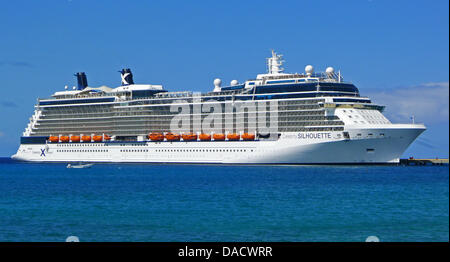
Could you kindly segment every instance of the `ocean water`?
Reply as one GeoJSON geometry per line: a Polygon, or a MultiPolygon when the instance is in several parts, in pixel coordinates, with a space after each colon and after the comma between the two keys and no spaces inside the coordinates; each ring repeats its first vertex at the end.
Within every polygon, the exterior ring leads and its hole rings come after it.
{"type": "Polygon", "coordinates": [[[376,236],[382,241],[449,241],[449,166],[226,166],[204,165],[141,165],[97,164],[88,169],[67,169],[64,164],[32,164],[13,162],[7,159],[0,159],[0,241],[64,241],[69,236],[76,236],[82,241],[365,241],[368,236],[376,236]]]}

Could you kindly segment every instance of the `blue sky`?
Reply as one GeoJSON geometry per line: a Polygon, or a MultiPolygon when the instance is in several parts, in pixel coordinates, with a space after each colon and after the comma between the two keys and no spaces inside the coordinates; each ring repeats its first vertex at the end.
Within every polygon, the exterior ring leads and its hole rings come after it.
{"type": "Polygon", "coordinates": [[[379,0],[339,1],[91,1],[84,0],[59,1],[5,1],[0,10],[0,66],[1,84],[0,109],[4,116],[0,124],[0,157],[14,154],[37,97],[46,97],[68,85],[75,85],[74,72],[86,71],[90,86],[117,86],[120,82],[119,69],[126,67],[132,68],[137,83],[163,84],[170,91],[192,90],[197,91],[212,91],[214,78],[219,77],[226,83],[233,79],[243,81],[266,71],[265,58],[269,56],[272,48],[285,55],[287,72],[303,72],[305,65],[312,64],[319,71],[331,66],[341,70],[345,79],[351,81],[359,87],[361,94],[370,96],[377,102],[387,106],[386,115],[394,122],[410,122],[409,115],[415,115],[416,122],[424,122],[429,129],[405,152],[405,157],[449,157],[449,103],[449,1],[383,1],[379,0]]]}

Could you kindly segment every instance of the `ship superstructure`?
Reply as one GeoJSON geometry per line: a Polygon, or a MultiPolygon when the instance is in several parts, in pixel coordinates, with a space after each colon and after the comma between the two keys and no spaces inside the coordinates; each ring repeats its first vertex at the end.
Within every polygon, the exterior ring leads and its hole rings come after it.
{"type": "Polygon", "coordinates": [[[404,151],[426,128],[420,124],[393,124],[382,114],[384,107],[374,103],[367,97],[361,97],[358,88],[350,82],[344,81],[341,74],[329,66],[324,73],[316,73],[311,65],[305,66],[305,73],[284,73],[282,56],[272,51],[272,56],[267,59],[268,72],[241,83],[235,80],[223,88],[221,79],[214,79],[214,91],[205,93],[185,92],[169,92],[160,85],[149,85],[135,84],[130,68],[121,70],[121,84],[118,88],[100,87],[89,87],[85,73],[77,73],[78,87],[54,93],[51,98],[39,99],[32,117],[21,138],[21,144],[14,158],[28,161],[73,162],[127,162],[275,164],[371,163],[396,163],[404,151]]]}

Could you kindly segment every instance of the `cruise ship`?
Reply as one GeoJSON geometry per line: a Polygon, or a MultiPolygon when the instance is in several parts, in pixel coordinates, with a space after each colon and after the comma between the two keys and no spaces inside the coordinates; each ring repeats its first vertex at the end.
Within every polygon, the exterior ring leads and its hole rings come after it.
{"type": "Polygon", "coordinates": [[[267,72],[242,82],[234,80],[228,85],[223,85],[220,79],[214,79],[211,92],[202,93],[192,92],[169,92],[160,85],[135,84],[130,69],[121,69],[121,84],[117,88],[88,86],[86,74],[82,72],[76,73],[77,86],[56,92],[48,98],[38,99],[34,112],[22,136],[18,150],[11,158],[26,161],[51,162],[119,162],[229,164],[375,164],[398,163],[401,156],[411,143],[427,128],[422,124],[393,124],[383,114],[384,106],[372,102],[370,98],[362,96],[355,85],[344,80],[340,72],[331,67],[326,68],[325,72],[315,72],[313,66],[307,65],[303,73],[285,73],[282,67],[284,59],[272,50],[272,56],[267,59],[267,72]]]}

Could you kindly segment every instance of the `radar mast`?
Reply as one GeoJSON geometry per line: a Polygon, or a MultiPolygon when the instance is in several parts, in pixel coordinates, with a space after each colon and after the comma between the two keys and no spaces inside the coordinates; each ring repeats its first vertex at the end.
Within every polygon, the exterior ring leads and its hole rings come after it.
{"type": "Polygon", "coordinates": [[[284,70],[285,69],[280,67],[283,65],[284,60],[282,60],[282,55],[277,55],[275,51],[272,48],[272,57],[268,58],[267,59],[268,73],[271,74],[279,74],[284,71],[284,70]]]}

